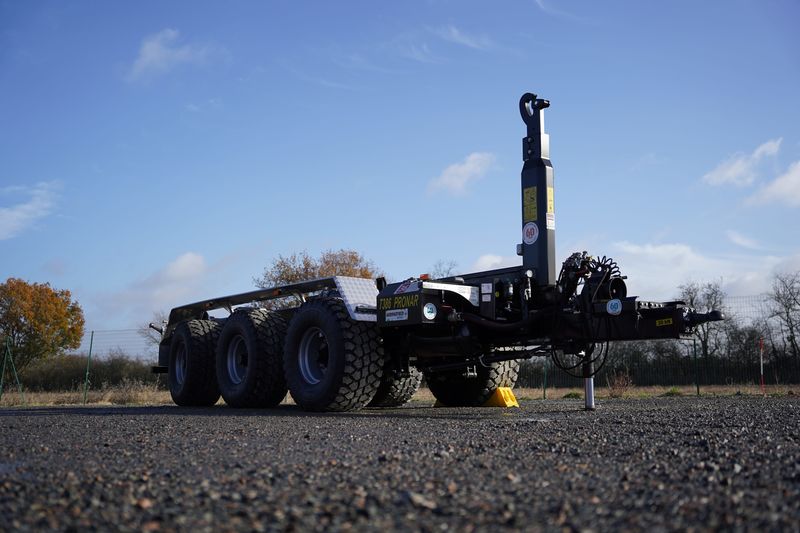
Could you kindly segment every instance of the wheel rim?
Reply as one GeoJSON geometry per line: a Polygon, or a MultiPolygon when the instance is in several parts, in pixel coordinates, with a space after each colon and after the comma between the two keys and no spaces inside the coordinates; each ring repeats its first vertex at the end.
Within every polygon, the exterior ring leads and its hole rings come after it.
{"type": "Polygon", "coordinates": [[[301,376],[308,384],[315,385],[321,382],[327,370],[329,354],[328,347],[327,338],[320,328],[312,327],[305,332],[300,343],[298,353],[298,364],[301,376]]]}
{"type": "Polygon", "coordinates": [[[233,384],[237,385],[243,382],[247,373],[248,361],[248,354],[246,344],[244,339],[241,335],[237,335],[228,345],[226,361],[227,363],[227,372],[230,380],[233,384]]]}
{"type": "Polygon", "coordinates": [[[183,385],[186,379],[187,355],[187,349],[185,344],[181,343],[178,347],[175,359],[175,380],[178,385],[183,385]]]}

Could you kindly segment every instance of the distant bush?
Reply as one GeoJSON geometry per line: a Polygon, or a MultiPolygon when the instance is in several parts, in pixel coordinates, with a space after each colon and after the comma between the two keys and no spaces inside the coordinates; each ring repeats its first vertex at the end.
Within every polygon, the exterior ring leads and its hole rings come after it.
{"type": "Polygon", "coordinates": [[[609,390],[609,396],[612,398],[622,398],[627,394],[629,389],[633,386],[633,382],[629,373],[625,370],[619,370],[606,375],[606,379],[609,390]]]}
{"type": "MultiPolygon", "coordinates": [[[[27,367],[19,377],[25,389],[35,391],[59,391],[74,390],[84,387],[88,356],[81,354],[70,354],[36,361],[27,367]]],[[[89,371],[89,387],[94,390],[133,382],[166,389],[166,380],[164,375],[152,374],[148,363],[135,359],[121,352],[115,352],[107,357],[92,359],[89,371]]]]}

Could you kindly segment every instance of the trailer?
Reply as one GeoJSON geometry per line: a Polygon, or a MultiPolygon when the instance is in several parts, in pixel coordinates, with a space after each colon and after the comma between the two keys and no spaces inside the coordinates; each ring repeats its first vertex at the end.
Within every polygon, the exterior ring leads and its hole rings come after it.
{"type": "Polygon", "coordinates": [[[520,98],[519,110],[528,131],[522,141],[521,204],[521,242],[515,246],[522,265],[437,279],[426,276],[412,277],[398,282],[334,276],[205,300],[172,309],[162,332],[156,372],[167,373],[172,400],[181,406],[209,406],[222,399],[231,407],[269,407],[279,404],[289,391],[297,406],[310,411],[348,411],[370,406],[399,406],[410,400],[424,378],[437,401],[448,406],[481,406],[498,388],[514,386],[521,361],[535,356],[551,358],[557,367],[585,378],[587,409],[595,407],[592,378],[607,357],[609,342],[688,337],[699,324],[724,318],[718,310],[700,314],[681,301],[655,302],[628,295],[624,276],[614,259],[575,252],[556,269],[554,179],[543,115],[550,102],[528,92],[520,98]],[[227,309],[227,318],[209,317],[209,310],[227,309]]]}

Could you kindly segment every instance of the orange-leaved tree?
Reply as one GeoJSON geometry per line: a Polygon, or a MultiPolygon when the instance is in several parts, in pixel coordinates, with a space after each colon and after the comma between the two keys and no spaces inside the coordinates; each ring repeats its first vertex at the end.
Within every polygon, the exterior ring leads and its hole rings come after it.
{"type": "Polygon", "coordinates": [[[10,342],[14,364],[19,371],[36,359],[62,354],[65,350],[78,348],[84,333],[84,314],[78,303],[72,299],[70,291],[54,289],[47,283],[31,283],[15,278],[10,278],[0,285],[0,341],[5,352],[5,342],[10,342]]]}
{"type": "Polygon", "coordinates": [[[322,252],[319,258],[313,258],[305,251],[298,253],[294,253],[287,257],[280,255],[266,268],[260,278],[253,278],[256,286],[263,288],[334,276],[347,276],[367,278],[375,278],[384,274],[372,263],[354,250],[341,249],[337,251],[329,250],[322,252]]]}

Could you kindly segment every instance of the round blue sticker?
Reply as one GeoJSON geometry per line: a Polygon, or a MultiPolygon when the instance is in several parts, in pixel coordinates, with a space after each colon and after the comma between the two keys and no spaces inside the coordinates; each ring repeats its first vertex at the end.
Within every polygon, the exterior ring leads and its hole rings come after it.
{"type": "Polygon", "coordinates": [[[612,299],[607,302],[607,313],[610,315],[617,316],[621,314],[622,310],[622,304],[621,300],[617,299],[612,299]]]}

